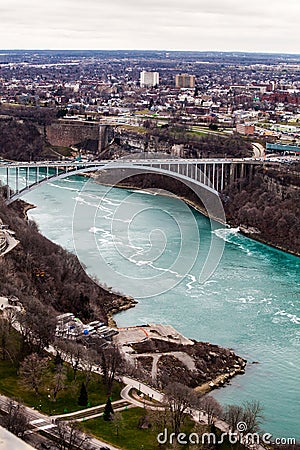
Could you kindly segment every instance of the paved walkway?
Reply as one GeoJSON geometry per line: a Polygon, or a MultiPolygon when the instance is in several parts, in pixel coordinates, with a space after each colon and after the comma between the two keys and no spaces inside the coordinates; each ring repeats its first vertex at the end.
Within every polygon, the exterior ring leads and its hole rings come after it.
{"type": "MultiPolygon", "coordinates": [[[[27,415],[30,420],[30,424],[33,429],[31,432],[38,431],[43,431],[55,436],[55,431],[57,419],[71,421],[81,421],[98,417],[102,415],[105,405],[98,405],[98,406],[71,413],[65,415],[47,416],[31,408],[25,407],[27,415]]],[[[126,385],[121,392],[122,399],[112,403],[118,407],[113,410],[122,410],[131,407],[143,407],[147,409],[163,409],[159,406],[152,405],[147,401],[134,399],[129,394],[130,390],[134,388],[155,401],[162,403],[164,399],[164,394],[140,381],[127,376],[123,376],[118,379],[126,385]]],[[[197,422],[208,423],[207,416],[203,411],[190,409],[190,416],[197,422]]],[[[121,450],[96,439],[90,439],[88,442],[93,445],[95,450],[101,449],[105,445],[109,450],[121,450]]],[[[229,431],[229,425],[218,419],[214,422],[217,428],[226,433],[229,431]]],[[[0,394],[0,409],[6,410],[6,405],[11,399],[0,394]]],[[[248,445],[249,448],[259,450],[266,450],[263,446],[259,445],[253,446],[248,445]]],[[[55,355],[56,351],[52,345],[46,351],[55,355]]],[[[94,366],[93,371],[101,375],[101,370],[99,366],[94,366]]],[[[17,330],[19,325],[15,322],[14,326],[17,330]]],[[[83,447],[82,450],[88,450],[88,447],[83,447]]]]}
{"type": "Polygon", "coordinates": [[[172,351],[174,352],[156,353],[149,353],[133,354],[127,355],[129,360],[130,358],[134,359],[138,359],[140,357],[152,357],[152,362],[151,377],[153,381],[156,381],[157,377],[157,368],[159,361],[162,356],[173,356],[182,362],[188,369],[192,371],[196,369],[195,363],[192,357],[187,354],[188,353],[177,351],[172,351]]]}
{"type": "MultiPolygon", "coordinates": [[[[94,407],[82,409],[71,413],[67,413],[63,414],[50,416],[51,420],[55,421],[55,422],[59,420],[64,421],[75,421],[79,422],[88,420],[100,417],[102,417],[106,404],[102,404],[94,407]]],[[[130,401],[122,398],[122,399],[112,402],[112,404],[114,411],[121,411],[133,407],[130,401]]]]}
{"type": "Polygon", "coordinates": [[[252,143],[253,153],[254,158],[261,158],[265,156],[265,148],[259,143],[252,143]]]}
{"type": "Polygon", "coordinates": [[[153,399],[159,402],[162,402],[164,398],[164,394],[140,381],[134,379],[126,376],[122,376],[124,377],[121,377],[121,381],[130,388],[134,388],[139,391],[153,399]]]}
{"type": "Polygon", "coordinates": [[[5,230],[4,235],[6,239],[6,246],[0,253],[0,257],[5,255],[15,248],[19,243],[19,241],[9,234],[10,233],[6,231],[5,230]]]}
{"type": "MultiPolygon", "coordinates": [[[[24,406],[26,414],[29,420],[30,428],[27,433],[31,433],[41,431],[47,434],[50,439],[57,436],[57,425],[52,418],[40,412],[28,407],[24,406]]],[[[83,445],[82,450],[90,450],[92,446],[92,448],[96,450],[100,450],[102,447],[106,447],[110,450],[120,450],[120,449],[95,438],[91,438],[83,445]]],[[[8,403],[12,400],[6,396],[0,395],[0,410],[7,411],[8,407],[8,403]]]]}

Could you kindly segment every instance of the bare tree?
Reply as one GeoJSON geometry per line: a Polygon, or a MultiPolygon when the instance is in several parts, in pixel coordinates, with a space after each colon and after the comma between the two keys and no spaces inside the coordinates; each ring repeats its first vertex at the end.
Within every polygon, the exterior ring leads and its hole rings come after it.
{"type": "Polygon", "coordinates": [[[243,422],[245,422],[247,426],[247,432],[250,433],[255,433],[260,431],[260,425],[262,422],[264,418],[263,413],[263,409],[259,401],[252,400],[254,401],[248,401],[243,405],[244,409],[243,416],[243,422]]]}
{"type": "Polygon", "coordinates": [[[83,355],[81,362],[82,370],[84,372],[85,376],[85,384],[87,390],[88,386],[91,380],[93,367],[95,366],[97,359],[98,355],[96,351],[93,349],[87,349],[83,355]]]}
{"type": "Polygon", "coordinates": [[[8,330],[7,322],[1,318],[0,321],[0,341],[1,355],[1,359],[4,360],[5,360],[7,356],[7,352],[8,330]]]}
{"type": "Polygon", "coordinates": [[[169,427],[171,423],[171,416],[170,411],[168,405],[165,405],[165,407],[161,407],[160,409],[150,410],[147,411],[147,416],[148,414],[149,421],[153,427],[158,432],[160,432],[165,429],[169,427]]]}
{"type": "Polygon", "coordinates": [[[63,350],[64,351],[73,370],[73,377],[74,381],[76,381],[77,375],[77,373],[80,367],[81,362],[85,355],[86,351],[85,347],[81,344],[75,342],[69,341],[63,343],[63,350]]]}
{"type": "Polygon", "coordinates": [[[115,412],[113,416],[113,423],[115,430],[117,436],[119,436],[120,430],[121,432],[124,428],[124,420],[122,414],[119,412],[115,412]]]}
{"type": "Polygon", "coordinates": [[[107,389],[107,394],[110,395],[112,390],[113,383],[115,378],[115,376],[123,363],[123,359],[117,346],[112,344],[111,346],[101,349],[100,358],[100,364],[102,369],[103,375],[103,379],[107,389]]]}
{"type": "Polygon", "coordinates": [[[204,396],[199,398],[198,407],[202,410],[207,414],[208,421],[208,425],[212,425],[214,423],[215,419],[221,416],[222,414],[222,408],[218,401],[216,400],[211,396],[204,396]]]}
{"type": "Polygon", "coordinates": [[[225,409],[225,419],[228,424],[234,432],[237,428],[238,423],[242,421],[243,419],[243,407],[238,405],[227,405],[225,409]]]}
{"type": "Polygon", "coordinates": [[[184,420],[185,415],[188,411],[195,403],[196,400],[194,391],[186,386],[180,383],[175,382],[168,385],[165,391],[166,397],[166,401],[169,407],[173,429],[173,430],[176,435],[180,432],[180,428],[184,420]]]}
{"type": "Polygon", "coordinates": [[[20,326],[20,331],[22,338],[23,347],[21,353],[29,353],[34,351],[39,354],[53,342],[54,340],[56,324],[56,319],[53,311],[49,308],[45,307],[39,300],[32,298],[26,305],[26,312],[19,312],[17,315],[17,319],[20,326]]]}
{"type": "Polygon", "coordinates": [[[243,404],[243,406],[235,405],[228,405],[225,410],[225,420],[230,426],[233,431],[237,430],[238,422],[244,422],[247,426],[247,432],[252,433],[259,432],[261,424],[264,418],[263,413],[263,409],[259,401],[252,400],[254,401],[249,401],[243,404]]]}
{"type": "Polygon", "coordinates": [[[72,422],[68,424],[62,421],[57,421],[57,427],[58,439],[56,443],[59,450],[63,450],[84,449],[90,449],[89,441],[89,437],[81,431],[79,425],[76,423],[72,422]]]}
{"type": "Polygon", "coordinates": [[[4,310],[4,316],[6,319],[8,323],[8,331],[10,334],[13,326],[17,321],[17,312],[16,308],[9,306],[11,307],[6,307],[4,310]]]}
{"type": "Polygon", "coordinates": [[[67,376],[65,367],[63,365],[59,365],[56,370],[56,372],[54,376],[52,384],[53,400],[56,401],[58,393],[64,389],[66,385],[67,376]]]}
{"type": "Polygon", "coordinates": [[[1,424],[8,430],[17,436],[23,438],[25,433],[28,428],[29,424],[29,419],[26,414],[25,409],[22,405],[16,403],[11,400],[8,404],[7,414],[1,418],[1,424]]]}
{"type": "Polygon", "coordinates": [[[35,391],[36,395],[39,395],[39,390],[41,386],[45,373],[48,367],[48,362],[47,358],[43,358],[38,356],[35,352],[24,359],[20,366],[19,373],[21,379],[21,383],[26,387],[35,391]]]}
{"type": "Polygon", "coordinates": [[[9,359],[12,363],[16,362],[18,353],[18,347],[16,344],[15,337],[11,331],[11,328],[8,321],[1,317],[0,320],[0,345],[1,359],[4,360],[9,359]]]}
{"type": "Polygon", "coordinates": [[[31,334],[31,330],[26,318],[25,314],[22,312],[18,312],[17,315],[17,319],[19,326],[19,330],[21,337],[21,342],[20,355],[24,355],[29,353],[33,351],[32,345],[31,334]]]}

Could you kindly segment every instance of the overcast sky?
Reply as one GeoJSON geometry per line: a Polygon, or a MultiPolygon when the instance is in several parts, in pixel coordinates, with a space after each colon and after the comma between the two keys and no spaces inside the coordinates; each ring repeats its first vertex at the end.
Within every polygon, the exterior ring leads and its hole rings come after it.
{"type": "Polygon", "coordinates": [[[273,52],[300,53],[300,0],[117,0],[0,0],[0,48],[5,49],[17,48],[48,49],[150,49],[244,51],[273,52]]]}

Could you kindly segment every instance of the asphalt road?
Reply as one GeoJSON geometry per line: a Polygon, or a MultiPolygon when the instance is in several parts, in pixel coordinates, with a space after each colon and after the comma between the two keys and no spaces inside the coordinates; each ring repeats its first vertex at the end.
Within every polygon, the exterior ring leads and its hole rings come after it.
{"type": "MultiPolygon", "coordinates": [[[[58,435],[57,426],[51,418],[31,408],[24,406],[26,415],[29,420],[30,429],[28,430],[27,435],[28,441],[34,441],[39,446],[43,441],[35,436],[31,438],[30,434],[36,435],[39,431],[43,431],[47,436],[48,440],[55,439],[58,435]]],[[[110,450],[121,450],[113,446],[104,442],[94,438],[90,438],[87,442],[82,445],[82,450],[100,450],[106,448],[110,450]]],[[[11,400],[7,397],[0,395],[0,410],[7,411],[8,404],[11,400]]],[[[54,448],[58,448],[55,445],[54,448]]]]}

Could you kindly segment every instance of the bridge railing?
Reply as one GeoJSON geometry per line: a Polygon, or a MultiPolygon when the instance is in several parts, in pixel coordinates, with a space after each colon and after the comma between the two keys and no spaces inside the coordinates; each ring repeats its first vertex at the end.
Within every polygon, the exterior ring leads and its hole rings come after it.
{"type": "Polygon", "coordinates": [[[244,172],[244,160],[238,165],[238,161],[222,159],[221,160],[211,159],[169,159],[123,159],[83,162],[55,162],[0,164],[6,170],[4,177],[7,187],[7,201],[10,203],[23,194],[37,186],[51,180],[62,178],[71,175],[96,171],[104,169],[140,169],[149,170],[149,172],[159,172],[166,175],[172,174],[176,176],[201,185],[218,192],[222,191],[228,182],[237,177],[242,177],[244,172]]]}

